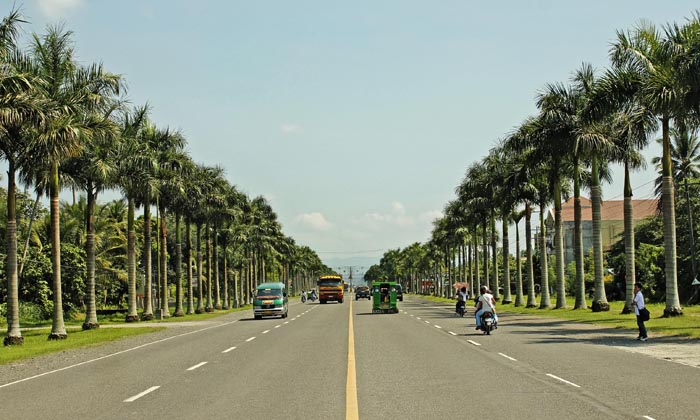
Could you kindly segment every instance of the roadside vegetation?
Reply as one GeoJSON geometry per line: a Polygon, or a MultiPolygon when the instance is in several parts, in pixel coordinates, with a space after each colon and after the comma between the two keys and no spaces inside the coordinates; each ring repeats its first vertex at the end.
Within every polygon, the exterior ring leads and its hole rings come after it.
{"type": "MultiPolygon", "coordinates": [[[[630,330],[630,334],[635,335],[637,331],[636,318],[634,314],[622,314],[625,301],[615,301],[610,303],[611,310],[595,312],[589,309],[580,310],[573,309],[575,297],[567,298],[569,308],[563,309],[548,309],[517,307],[512,304],[497,304],[498,313],[515,313],[543,317],[547,317],[591,324],[606,328],[612,328],[630,330]]],[[[652,337],[657,336],[673,336],[700,339],[700,306],[685,307],[685,317],[679,318],[663,317],[665,307],[663,303],[650,303],[646,306],[651,315],[650,320],[645,323],[652,337]]],[[[430,296],[418,296],[432,301],[449,303],[454,306],[455,299],[430,296]]]]}
{"type": "MultiPolygon", "coordinates": [[[[217,311],[250,306],[254,289],[261,281],[283,281],[292,293],[310,288],[319,274],[331,272],[314,250],[285,235],[270,202],[262,196],[249,197],[227,179],[222,167],[199,164],[186,152],[187,140],[182,132],[158,125],[151,117],[150,106],[131,106],[128,100],[126,79],[96,63],[81,64],[71,31],[62,25],[48,26],[40,33],[27,31],[27,20],[14,4],[0,23],[0,157],[7,166],[6,188],[0,188],[0,236],[7,239],[0,244],[0,315],[6,320],[3,344],[17,347],[25,342],[22,326],[48,326],[47,339],[64,341],[77,323],[82,330],[98,330],[101,323],[150,321],[156,317],[202,319],[217,311]],[[99,202],[106,191],[121,195],[120,199],[99,202]],[[72,192],[72,200],[61,201],[62,194],[72,192]],[[109,316],[97,315],[107,310],[115,312],[109,316]]],[[[37,345],[34,331],[28,344],[37,345]]]]}
{"type": "Polygon", "coordinates": [[[596,69],[586,62],[572,71],[569,80],[550,82],[535,91],[536,114],[524,116],[521,124],[504,133],[487,155],[469,165],[463,180],[455,187],[456,197],[444,206],[443,216],[435,221],[430,240],[385,252],[380,263],[369,268],[364,278],[369,281],[389,279],[401,282],[407,291],[452,298],[456,287],[466,286],[473,296],[483,284],[491,289],[496,299],[512,305],[514,310],[546,309],[536,313],[568,313],[613,319],[632,312],[633,284],[638,281],[656,317],[650,325],[698,336],[684,327],[697,324],[696,311],[687,308],[700,303],[698,252],[700,198],[700,77],[700,12],[696,11],[682,21],[658,25],[647,20],[611,35],[608,68],[596,69]],[[611,181],[611,168],[617,164],[625,171],[619,206],[621,233],[604,247],[602,233],[614,231],[603,223],[601,184],[611,181]],[[658,170],[655,197],[641,197],[655,202],[656,214],[642,220],[634,214],[633,187],[634,171],[647,163],[658,170]],[[645,163],[642,152],[654,140],[661,145],[662,154],[645,163]],[[562,204],[571,198],[573,222],[564,229],[562,204]]]}

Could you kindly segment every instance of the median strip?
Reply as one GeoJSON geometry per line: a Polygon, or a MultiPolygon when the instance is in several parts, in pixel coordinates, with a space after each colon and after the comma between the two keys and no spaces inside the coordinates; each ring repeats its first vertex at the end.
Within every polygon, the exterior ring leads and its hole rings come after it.
{"type": "Polygon", "coordinates": [[[154,386],[142,392],[123,401],[124,402],[132,402],[160,388],[160,386],[154,386]]]}

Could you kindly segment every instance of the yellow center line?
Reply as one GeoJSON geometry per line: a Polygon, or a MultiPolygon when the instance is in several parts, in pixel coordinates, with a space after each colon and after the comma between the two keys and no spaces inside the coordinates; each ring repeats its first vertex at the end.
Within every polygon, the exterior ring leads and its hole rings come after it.
{"type": "Polygon", "coordinates": [[[348,344],[348,357],[346,391],[346,420],[359,420],[357,393],[354,342],[353,317],[352,310],[352,300],[348,298],[349,304],[349,321],[348,344]]]}

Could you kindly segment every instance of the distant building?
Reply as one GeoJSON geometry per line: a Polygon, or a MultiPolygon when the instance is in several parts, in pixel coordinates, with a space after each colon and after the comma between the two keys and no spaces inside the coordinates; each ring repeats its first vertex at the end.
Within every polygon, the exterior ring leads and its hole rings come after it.
{"type": "MultiPolygon", "coordinates": [[[[603,200],[601,207],[601,231],[603,251],[609,251],[612,245],[621,239],[624,232],[624,200],[603,200]]],[[[572,198],[562,204],[562,222],[565,265],[574,260],[574,199],[572,198]]],[[[588,253],[592,247],[592,209],[591,200],[582,196],[581,203],[583,243],[584,255],[588,253]]],[[[633,223],[635,227],[641,220],[654,215],[657,208],[657,200],[653,199],[645,200],[632,200],[633,208],[633,223]]],[[[550,248],[549,253],[553,252],[554,240],[554,207],[547,212],[545,223],[547,230],[547,243],[550,248]]]]}

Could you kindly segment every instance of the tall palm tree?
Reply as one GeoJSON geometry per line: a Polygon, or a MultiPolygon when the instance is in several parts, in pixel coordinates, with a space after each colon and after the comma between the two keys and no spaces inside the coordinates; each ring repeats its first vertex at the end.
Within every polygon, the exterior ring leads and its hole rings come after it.
{"type": "Polygon", "coordinates": [[[39,125],[42,121],[42,98],[34,90],[34,85],[37,81],[27,72],[23,72],[14,65],[18,59],[23,62],[29,61],[15,47],[20,24],[25,23],[18,10],[14,9],[0,23],[0,61],[7,64],[0,67],[0,155],[8,162],[7,213],[7,257],[5,266],[7,281],[7,334],[4,340],[4,345],[21,345],[24,341],[19,324],[19,305],[17,251],[16,184],[16,173],[22,160],[28,140],[27,131],[39,125]]]}
{"type": "Polygon", "coordinates": [[[67,339],[63,315],[61,288],[60,235],[59,228],[59,194],[60,190],[59,167],[68,158],[79,155],[86,142],[92,140],[93,136],[111,126],[106,120],[93,118],[97,114],[101,114],[112,97],[119,94],[121,86],[121,77],[103,71],[101,64],[88,67],[78,67],[73,60],[73,50],[70,32],[58,27],[49,27],[44,37],[34,34],[31,48],[33,65],[37,73],[46,82],[42,87],[42,92],[48,101],[48,124],[39,133],[32,145],[32,154],[37,159],[46,163],[48,170],[47,182],[49,186],[52,235],[53,294],[54,306],[52,329],[48,339],[67,339]]]}
{"type": "Polygon", "coordinates": [[[128,310],[125,322],[135,322],[140,320],[137,310],[137,297],[136,262],[137,258],[135,220],[136,201],[145,187],[152,182],[150,175],[151,160],[146,155],[145,144],[141,138],[147,123],[147,117],[149,110],[148,105],[144,105],[124,114],[120,122],[121,140],[118,144],[117,177],[117,184],[127,201],[127,246],[128,310]]]}
{"type": "Polygon", "coordinates": [[[686,113],[685,106],[689,92],[683,85],[683,69],[677,65],[678,50],[673,47],[667,36],[662,35],[652,23],[642,22],[628,32],[618,31],[617,40],[611,49],[610,55],[614,66],[628,70],[629,77],[626,91],[620,92],[617,97],[611,97],[610,100],[626,100],[630,97],[647,108],[658,117],[661,124],[663,151],[662,159],[663,177],[662,201],[664,226],[664,248],[666,291],[666,305],[664,316],[682,315],[678,293],[676,251],[676,236],[673,174],[670,145],[670,122],[686,113]]]}
{"type": "Polygon", "coordinates": [[[100,192],[115,185],[117,164],[117,148],[114,143],[118,138],[117,133],[117,125],[110,120],[112,110],[119,104],[115,99],[114,107],[110,107],[102,118],[106,121],[105,127],[93,136],[92,141],[82,149],[82,153],[70,159],[62,165],[63,171],[68,175],[70,183],[86,192],[87,202],[86,214],[84,219],[86,223],[86,238],[85,245],[87,260],[87,291],[86,318],[82,326],[83,330],[99,328],[96,311],[95,286],[95,223],[97,199],[100,192]]]}

